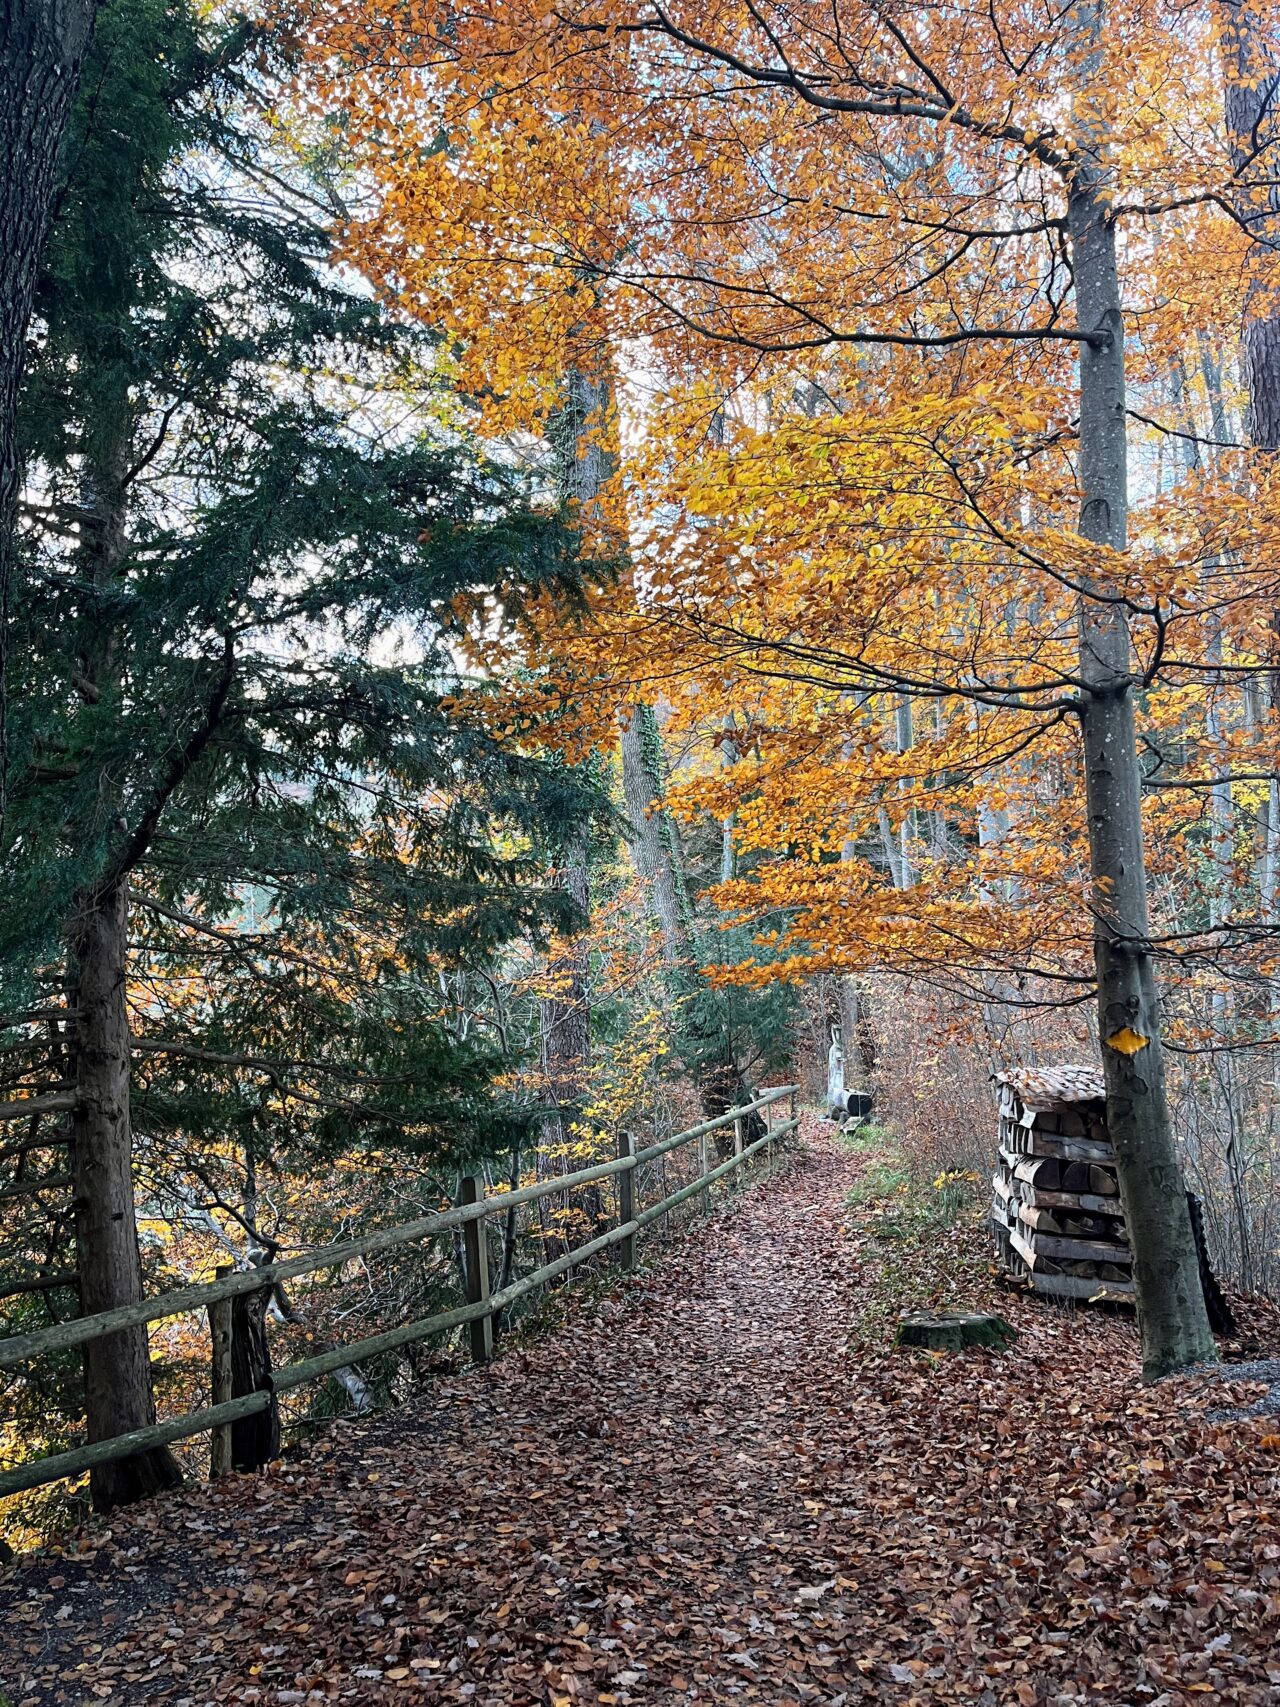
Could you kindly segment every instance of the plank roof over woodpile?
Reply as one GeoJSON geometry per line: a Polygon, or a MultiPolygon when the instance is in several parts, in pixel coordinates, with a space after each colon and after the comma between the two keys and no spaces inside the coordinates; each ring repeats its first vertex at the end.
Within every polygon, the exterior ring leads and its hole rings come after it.
{"type": "Polygon", "coordinates": [[[1018,1068],[996,1072],[993,1076],[997,1085],[1008,1088],[1028,1110],[1049,1112],[1054,1110],[1105,1101],[1105,1084],[1100,1067],[1081,1064],[1064,1064],[1056,1067],[1040,1069],[1018,1068]]]}

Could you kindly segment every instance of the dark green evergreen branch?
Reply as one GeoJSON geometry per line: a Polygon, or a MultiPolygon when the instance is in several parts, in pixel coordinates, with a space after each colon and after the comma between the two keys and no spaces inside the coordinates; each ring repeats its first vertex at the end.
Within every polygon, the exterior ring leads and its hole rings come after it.
{"type": "Polygon", "coordinates": [[[94,894],[104,894],[116,886],[143,858],[170,797],[197,764],[212,739],[222,717],[235,674],[236,660],[232,635],[226,634],[221,667],[210,699],[200,720],[183,745],[174,755],[165,775],[151,790],[148,805],[132,831],[114,853],[94,888],[94,894]]]}

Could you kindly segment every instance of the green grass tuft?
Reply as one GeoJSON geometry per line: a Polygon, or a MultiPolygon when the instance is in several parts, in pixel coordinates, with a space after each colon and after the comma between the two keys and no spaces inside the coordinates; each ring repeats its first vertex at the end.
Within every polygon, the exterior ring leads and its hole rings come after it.
{"type": "Polygon", "coordinates": [[[859,1298],[854,1324],[856,1333],[876,1343],[895,1326],[903,1309],[969,1305],[983,1293],[989,1277],[989,1252],[980,1232],[982,1208],[972,1175],[957,1169],[928,1179],[911,1170],[893,1132],[874,1128],[874,1139],[868,1139],[866,1127],[853,1137],[852,1150],[868,1153],[845,1200],[855,1215],[858,1232],[876,1253],[859,1298]]]}
{"type": "Polygon", "coordinates": [[[877,1204],[886,1199],[895,1199],[906,1196],[910,1189],[910,1179],[905,1169],[894,1159],[881,1156],[871,1161],[855,1182],[847,1194],[846,1201],[850,1207],[859,1208],[877,1204]]]}
{"type": "Polygon", "coordinates": [[[881,1148],[892,1143],[894,1136],[891,1129],[872,1122],[867,1122],[855,1127],[850,1128],[840,1134],[840,1140],[844,1147],[855,1153],[881,1148]]]}

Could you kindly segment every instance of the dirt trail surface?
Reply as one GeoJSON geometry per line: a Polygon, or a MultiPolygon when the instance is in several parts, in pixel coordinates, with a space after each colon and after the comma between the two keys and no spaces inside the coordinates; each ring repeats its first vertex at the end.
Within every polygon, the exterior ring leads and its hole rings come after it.
{"type": "Polygon", "coordinates": [[[818,1135],[799,1162],[686,1236],[675,1252],[571,1327],[481,1374],[441,1381],[411,1413],[337,1431],[300,1463],[152,1503],[0,1577],[0,1689],[15,1707],[60,1703],[183,1704],[423,1701],[501,1707],[713,1702],[814,1703],[1280,1703],[1280,1439],[1274,1419],[1212,1424],[1204,1410],[1263,1390],[1189,1380],[1146,1391],[1137,1382],[1132,1324],[992,1293],[976,1231],[943,1231],[916,1257],[884,1204],[847,1209],[846,1194],[867,1160],[818,1135]],[[967,1304],[996,1307],[1021,1329],[1012,1353],[933,1358],[888,1350],[892,1316],[958,1272],[967,1304]]]}

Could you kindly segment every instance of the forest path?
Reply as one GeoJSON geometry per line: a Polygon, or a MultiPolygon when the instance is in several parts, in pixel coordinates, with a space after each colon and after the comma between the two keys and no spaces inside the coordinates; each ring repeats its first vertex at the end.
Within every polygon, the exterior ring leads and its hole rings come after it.
{"type": "Polygon", "coordinates": [[[81,1556],[33,1563],[0,1580],[0,1684],[16,1707],[88,1702],[196,1707],[237,1702],[469,1702],[485,1707],[676,1703],[1107,1703],[1280,1702],[1280,1598],[1279,1461],[1254,1431],[1207,1426],[1188,1387],[1175,1414],[1136,1384],[1131,1324],[1002,1298],[1023,1337],[1004,1359],[977,1352],[935,1363],[886,1350],[890,1316],[957,1271],[973,1303],[988,1302],[978,1234],[941,1231],[913,1257],[889,1202],[850,1212],[844,1199],[868,1157],[851,1155],[814,1121],[811,1145],[792,1167],[757,1186],[594,1311],[482,1374],[441,1381],[412,1411],[335,1431],[301,1463],[162,1500],[94,1531],[81,1556]]]}

